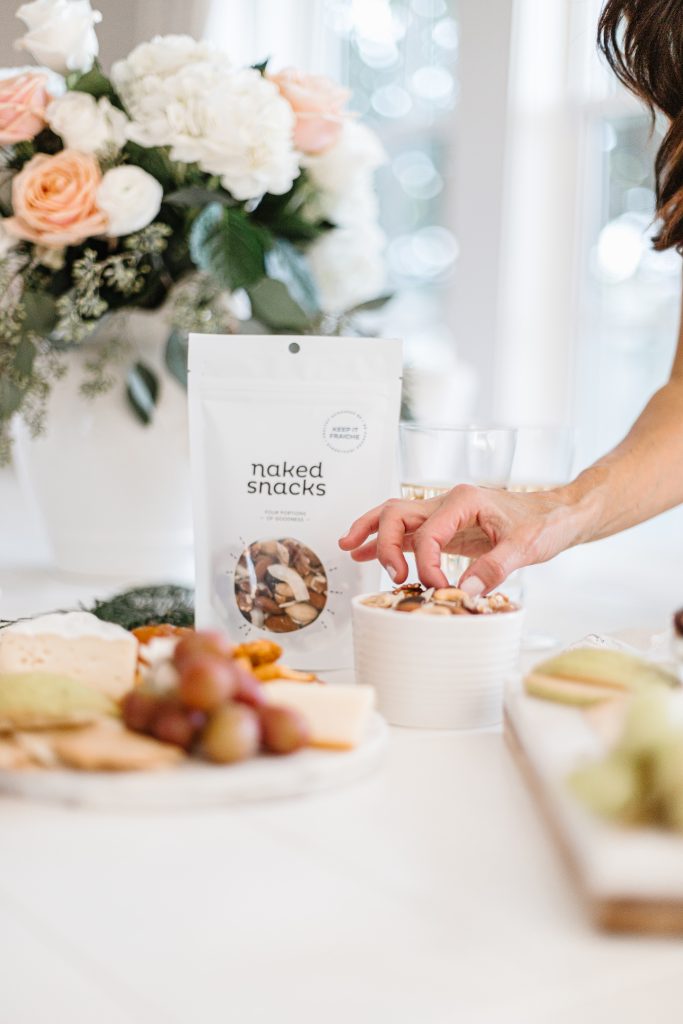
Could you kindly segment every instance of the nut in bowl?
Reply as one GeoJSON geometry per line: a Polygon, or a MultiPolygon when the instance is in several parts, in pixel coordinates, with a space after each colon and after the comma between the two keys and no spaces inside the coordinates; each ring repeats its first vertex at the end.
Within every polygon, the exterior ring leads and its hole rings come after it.
{"type": "Polygon", "coordinates": [[[410,584],[385,593],[358,596],[352,602],[355,665],[357,682],[375,687],[379,709],[390,724],[410,727],[465,729],[495,726],[501,721],[504,682],[517,669],[524,612],[501,593],[474,601],[456,587],[426,590],[419,584],[410,584]]]}

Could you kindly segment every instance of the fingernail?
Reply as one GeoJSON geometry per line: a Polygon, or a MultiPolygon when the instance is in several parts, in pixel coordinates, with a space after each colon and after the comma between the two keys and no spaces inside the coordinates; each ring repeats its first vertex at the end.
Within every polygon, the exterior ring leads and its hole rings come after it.
{"type": "Polygon", "coordinates": [[[462,583],[460,589],[466,593],[469,597],[474,598],[480,597],[483,593],[485,589],[485,584],[476,576],[471,576],[462,583]]]}
{"type": "Polygon", "coordinates": [[[385,567],[387,573],[392,581],[395,582],[397,575],[397,570],[392,566],[390,565],[385,567]]]}

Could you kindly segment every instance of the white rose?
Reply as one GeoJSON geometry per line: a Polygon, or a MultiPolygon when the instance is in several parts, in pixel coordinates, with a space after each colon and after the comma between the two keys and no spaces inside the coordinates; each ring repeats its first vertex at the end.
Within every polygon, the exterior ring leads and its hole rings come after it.
{"type": "Polygon", "coordinates": [[[54,70],[63,74],[73,71],[85,72],[90,70],[99,51],[94,25],[101,21],[101,13],[92,9],[89,0],[33,0],[33,2],[21,5],[16,15],[24,22],[28,30],[15,44],[17,48],[27,50],[39,62],[54,70]]]}
{"type": "Polygon", "coordinates": [[[339,228],[330,231],[314,242],[307,253],[312,273],[318,289],[322,310],[329,313],[342,313],[365,301],[376,297],[382,292],[386,282],[386,268],[383,254],[386,240],[384,233],[373,223],[353,228],[339,228]]]}
{"type": "Polygon", "coordinates": [[[281,96],[277,87],[252,68],[235,70],[206,63],[195,63],[187,66],[163,79],[154,75],[140,81],[128,109],[132,118],[128,137],[144,146],[170,145],[172,159],[182,162],[197,163],[205,172],[219,176],[224,187],[238,200],[244,201],[258,197],[266,192],[282,194],[288,191],[299,172],[298,157],[293,147],[294,114],[289,104],[281,96]]]}
{"type": "Polygon", "coordinates": [[[130,234],[147,226],[158,214],[163,196],[162,186],[154,177],[139,167],[131,165],[122,165],[106,172],[97,191],[97,203],[101,211],[108,216],[109,222],[106,234],[112,238],[130,234]]]}
{"type": "Polygon", "coordinates": [[[128,119],[124,113],[113,106],[107,98],[103,97],[98,100],[88,94],[76,91],[72,91],[53,101],[47,108],[46,115],[49,126],[63,141],[66,148],[75,149],[85,153],[106,153],[110,155],[119,151],[126,142],[128,119]]]}
{"type": "Polygon", "coordinates": [[[319,155],[303,157],[302,166],[307,170],[312,181],[321,191],[340,194],[346,191],[356,177],[372,175],[386,160],[386,154],[377,135],[365,125],[353,120],[346,120],[337,142],[329,149],[319,155]]]}
{"type": "Polygon", "coordinates": [[[202,62],[226,67],[230,64],[228,56],[204,42],[198,42],[188,35],[155,36],[151,41],[140,44],[125,59],[114,63],[111,74],[112,81],[127,106],[134,105],[137,93],[143,86],[143,80],[148,78],[165,79],[188,65],[202,62]]]}

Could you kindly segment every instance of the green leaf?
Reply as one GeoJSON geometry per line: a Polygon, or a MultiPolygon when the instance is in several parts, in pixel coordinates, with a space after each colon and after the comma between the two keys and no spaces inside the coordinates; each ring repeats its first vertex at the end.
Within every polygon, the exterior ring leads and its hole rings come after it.
{"type": "Polygon", "coordinates": [[[165,190],[174,188],[175,182],[175,168],[167,150],[161,147],[146,148],[130,141],[125,146],[124,151],[128,162],[140,167],[154,177],[161,183],[165,190]]]}
{"type": "Polygon", "coordinates": [[[331,230],[332,226],[329,222],[320,220],[316,221],[310,221],[295,213],[285,211],[275,216],[270,226],[275,233],[293,242],[311,242],[331,230]]]}
{"type": "Polygon", "coordinates": [[[26,316],[23,325],[24,332],[31,331],[43,337],[47,337],[53,329],[57,320],[56,299],[46,292],[25,291],[22,300],[26,316]]]}
{"type": "Polygon", "coordinates": [[[69,90],[84,92],[96,98],[106,97],[118,107],[122,106],[111,82],[102,71],[97,63],[91,70],[85,73],[73,73],[67,77],[67,86],[69,90]]]}
{"type": "Polygon", "coordinates": [[[195,220],[190,231],[190,254],[194,263],[199,269],[212,274],[222,287],[233,289],[250,286],[260,280],[265,274],[265,253],[271,242],[271,236],[266,230],[254,224],[240,208],[223,207],[220,203],[214,202],[204,208],[195,220]]]}
{"type": "Polygon", "coordinates": [[[279,281],[286,287],[295,304],[309,316],[315,316],[319,311],[319,302],[317,290],[308,261],[296,247],[284,240],[277,240],[267,254],[265,260],[266,273],[269,278],[279,281]]]}
{"type": "Polygon", "coordinates": [[[281,281],[271,278],[264,278],[256,285],[248,289],[253,316],[269,328],[276,331],[287,331],[304,332],[312,328],[312,322],[305,310],[295,302],[287,288],[281,281]]]}
{"type": "Polygon", "coordinates": [[[266,59],[261,62],[251,65],[252,68],[260,72],[262,76],[265,75],[266,70],[271,57],[267,57],[266,59]]]}
{"type": "Polygon", "coordinates": [[[394,297],[393,294],[389,293],[361,303],[347,311],[346,315],[353,315],[358,313],[369,312],[381,309],[394,297]]]}
{"type": "Polygon", "coordinates": [[[213,190],[199,186],[192,186],[174,191],[164,197],[164,203],[183,208],[204,207],[209,204],[215,202],[225,206],[237,206],[236,202],[228,193],[221,190],[213,190]]]}
{"type": "Polygon", "coordinates": [[[312,185],[305,169],[295,181],[288,193],[281,195],[265,194],[255,212],[255,218],[275,234],[296,241],[312,241],[334,226],[324,219],[312,220],[303,214],[308,200],[317,191],[312,185]]]}
{"type": "Polygon", "coordinates": [[[36,353],[35,345],[26,337],[22,337],[15,349],[14,356],[14,370],[21,376],[27,379],[31,376],[36,353]]]}
{"type": "Polygon", "coordinates": [[[9,419],[20,407],[23,401],[24,393],[18,385],[5,377],[0,377],[0,421],[9,419]]]}
{"type": "Polygon", "coordinates": [[[128,372],[126,383],[126,391],[129,404],[140,421],[148,426],[152,421],[159,394],[159,382],[155,372],[144,363],[136,362],[128,372]]]}
{"type": "Polygon", "coordinates": [[[187,385],[188,335],[178,328],[174,328],[168,336],[164,356],[166,366],[174,378],[186,389],[187,385]]]}

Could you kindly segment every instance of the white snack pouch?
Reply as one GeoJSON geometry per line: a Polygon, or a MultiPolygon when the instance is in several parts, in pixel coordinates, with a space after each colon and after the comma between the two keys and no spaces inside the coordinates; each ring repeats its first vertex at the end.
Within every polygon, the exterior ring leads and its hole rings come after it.
{"type": "Polygon", "coordinates": [[[402,370],[401,342],[393,340],[341,337],[191,335],[189,345],[189,411],[195,534],[197,628],[223,628],[238,642],[266,637],[279,642],[292,666],[324,670],[351,666],[350,597],[378,586],[376,563],[360,566],[338,548],[338,540],[356,517],[397,492],[396,453],[402,370]]]}

